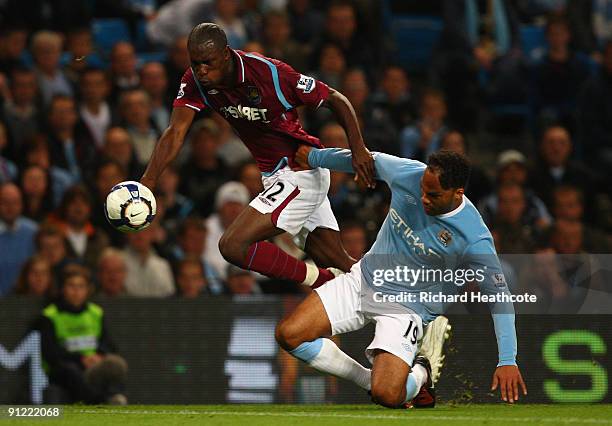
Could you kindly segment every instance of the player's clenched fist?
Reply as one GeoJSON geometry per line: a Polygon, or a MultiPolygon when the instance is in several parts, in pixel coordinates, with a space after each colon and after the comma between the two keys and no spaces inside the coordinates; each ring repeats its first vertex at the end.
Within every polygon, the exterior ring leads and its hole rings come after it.
{"type": "Polygon", "coordinates": [[[294,158],[296,162],[301,170],[308,170],[312,168],[308,162],[308,158],[309,154],[313,147],[306,145],[301,145],[298,149],[296,153],[294,158]]]}

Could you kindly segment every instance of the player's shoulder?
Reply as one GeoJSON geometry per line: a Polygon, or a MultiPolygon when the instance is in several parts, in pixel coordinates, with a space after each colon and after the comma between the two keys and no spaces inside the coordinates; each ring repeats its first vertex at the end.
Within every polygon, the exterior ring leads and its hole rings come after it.
{"type": "Polygon", "coordinates": [[[488,228],[478,210],[465,194],[463,198],[461,210],[455,215],[448,218],[454,221],[457,228],[461,230],[468,245],[472,245],[482,241],[492,242],[492,236],[488,228]]]}
{"type": "Polygon", "coordinates": [[[184,84],[186,82],[188,83],[195,82],[195,81],[192,69],[191,67],[187,67],[182,76],[181,80],[184,84]]]}
{"type": "Polygon", "coordinates": [[[267,73],[271,70],[278,72],[296,72],[291,66],[286,63],[275,58],[268,57],[256,52],[247,52],[236,50],[235,51],[245,68],[247,75],[250,73],[261,74],[262,72],[267,73]]]}

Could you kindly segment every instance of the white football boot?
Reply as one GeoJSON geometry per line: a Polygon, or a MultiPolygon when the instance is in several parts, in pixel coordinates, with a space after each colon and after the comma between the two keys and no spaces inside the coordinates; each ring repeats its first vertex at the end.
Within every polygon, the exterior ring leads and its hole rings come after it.
{"type": "Polygon", "coordinates": [[[443,348],[445,340],[449,338],[451,327],[448,319],[444,316],[438,316],[435,320],[428,324],[425,330],[424,335],[421,341],[421,345],[418,354],[426,357],[429,361],[431,365],[431,379],[434,385],[439,379],[444,362],[445,355],[443,353],[443,348]]]}

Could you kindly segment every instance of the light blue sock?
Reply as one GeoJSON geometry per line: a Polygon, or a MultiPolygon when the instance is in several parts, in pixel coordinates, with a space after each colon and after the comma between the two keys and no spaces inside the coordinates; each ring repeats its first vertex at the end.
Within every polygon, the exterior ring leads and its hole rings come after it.
{"type": "Polygon", "coordinates": [[[323,345],[323,341],[322,337],[317,339],[309,342],[305,342],[301,344],[297,347],[289,352],[293,356],[309,364],[320,352],[323,345]]]}
{"type": "Polygon", "coordinates": [[[406,401],[404,402],[408,402],[412,400],[418,393],[420,389],[420,386],[418,386],[417,381],[413,374],[409,374],[408,377],[406,385],[406,401]]]}

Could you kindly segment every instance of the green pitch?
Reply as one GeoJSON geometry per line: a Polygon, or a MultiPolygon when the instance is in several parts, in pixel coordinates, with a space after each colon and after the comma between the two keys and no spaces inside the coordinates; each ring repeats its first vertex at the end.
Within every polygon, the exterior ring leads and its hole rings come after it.
{"type": "MultiPolygon", "coordinates": [[[[235,405],[177,406],[129,406],[125,407],[67,406],[62,419],[44,421],[40,424],[125,426],[140,425],[245,425],[249,426],[300,425],[340,425],[353,426],[366,425],[370,426],[389,425],[475,425],[480,424],[497,425],[530,425],[534,424],[551,425],[612,425],[612,405],[599,404],[589,405],[516,405],[512,406],[500,403],[495,405],[442,405],[433,409],[419,410],[389,410],[370,405],[235,405]]],[[[0,420],[0,426],[7,424],[18,425],[35,424],[31,419],[15,420],[0,420]]]]}

